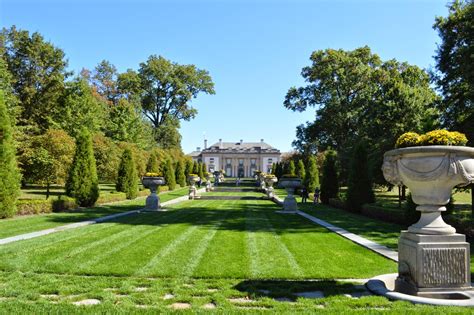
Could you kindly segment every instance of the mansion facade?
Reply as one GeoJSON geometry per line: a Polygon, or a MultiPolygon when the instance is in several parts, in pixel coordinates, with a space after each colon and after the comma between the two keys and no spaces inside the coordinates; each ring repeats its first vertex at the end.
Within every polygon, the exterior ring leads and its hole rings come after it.
{"type": "Polygon", "coordinates": [[[207,148],[207,139],[204,143],[204,149],[197,148],[197,150],[189,154],[195,161],[202,162],[206,164],[209,172],[224,170],[226,175],[232,177],[252,177],[255,171],[259,170],[265,172],[271,172],[272,164],[279,162],[281,154],[279,150],[265,143],[263,139],[259,142],[244,142],[241,140],[238,142],[223,142],[221,138],[218,142],[207,148]]]}

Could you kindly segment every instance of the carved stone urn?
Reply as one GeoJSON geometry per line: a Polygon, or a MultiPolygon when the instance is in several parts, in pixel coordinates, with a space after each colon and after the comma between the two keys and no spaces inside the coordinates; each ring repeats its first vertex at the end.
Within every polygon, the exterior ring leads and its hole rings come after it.
{"type": "Polygon", "coordinates": [[[282,177],[280,180],[280,186],[284,188],[286,190],[287,194],[287,195],[284,200],[283,205],[283,213],[295,213],[298,209],[296,200],[294,196],[295,189],[301,187],[301,179],[296,177],[282,177]]]}
{"type": "Polygon", "coordinates": [[[455,233],[455,229],[444,222],[441,215],[446,209],[445,205],[449,202],[452,190],[456,186],[467,185],[474,182],[474,148],[457,146],[419,146],[392,150],[385,153],[382,170],[387,181],[395,185],[404,185],[408,187],[412,195],[413,201],[418,205],[417,210],[421,212],[420,220],[415,224],[409,227],[408,231],[413,233],[437,235],[446,235],[455,233]]]}
{"type": "Polygon", "coordinates": [[[197,196],[197,190],[195,186],[196,182],[198,182],[200,179],[201,178],[197,175],[192,174],[188,176],[188,181],[190,185],[189,192],[189,199],[191,200],[196,198],[197,196]]]}
{"type": "Polygon", "coordinates": [[[155,176],[143,176],[142,179],[142,183],[144,187],[149,188],[151,193],[150,194],[146,199],[146,204],[145,209],[149,211],[156,211],[160,209],[160,202],[159,197],[157,194],[157,190],[159,186],[167,184],[164,178],[163,177],[155,176]]]}
{"type": "Polygon", "coordinates": [[[267,175],[265,178],[265,182],[267,185],[266,191],[267,193],[267,197],[271,199],[272,198],[274,197],[274,190],[273,185],[278,182],[278,178],[276,176],[272,175],[267,175]]]}
{"type": "Polygon", "coordinates": [[[398,276],[395,282],[395,291],[411,295],[430,297],[445,295],[450,292],[471,290],[470,267],[470,251],[469,244],[465,240],[465,235],[457,234],[453,227],[445,223],[441,215],[446,209],[445,205],[449,202],[452,190],[456,186],[467,185],[474,182],[474,148],[457,146],[419,146],[392,150],[385,153],[382,169],[386,180],[395,185],[404,185],[408,187],[417,206],[417,210],[421,212],[421,216],[418,222],[410,226],[407,231],[402,231],[399,241],[399,249],[398,276]]]}

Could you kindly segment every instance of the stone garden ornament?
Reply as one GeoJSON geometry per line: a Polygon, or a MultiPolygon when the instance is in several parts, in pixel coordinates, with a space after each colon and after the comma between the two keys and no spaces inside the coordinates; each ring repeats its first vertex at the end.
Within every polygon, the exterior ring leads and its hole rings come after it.
{"type": "Polygon", "coordinates": [[[280,180],[280,186],[286,189],[287,195],[284,200],[283,205],[283,211],[278,211],[278,213],[288,213],[292,214],[297,213],[298,208],[297,206],[297,202],[294,195],[296,189],[301,187],[302,183],[300,178],[293,176],[284,176],[280,180]]]}
{"type": "Polygon", "coordinates": [[[151,193],[146,199],[146,203],[145,210],[150,211],[156,211],[160,210],[160,200],[158,194],[157,196],[157,191],[158,187],[167,184],[164,178],[160,176],[148,173],[149,175],[142,176],[142,183],[144,187],[149,188],[151,193]]]}
{"type": "Polygon", "coordinates": [[[470,253],[469,243],[466,242],[465,235],[457,234],[455,228],[444,222],[442,215],[450,199],[452,190],[456,186],[463,186],[474,183],[474,148],[459,146],[434,145],[430,146],[417,146],[397,149],[385,152],[382,170],[387,181],[395,185],[406,185],[411,192],[413,201],[418,205],[416,209],[421,212],[420,220],[409,227],[407,231],[402,231],[399,241],[399,248],[398,275],[385,275],[369,282],[367,287],[376,293],[383,294],[391,298],[409,300],[416,303],[447,305],[459,305],[474,306],[474,291],[471,286],[470,253]]]}

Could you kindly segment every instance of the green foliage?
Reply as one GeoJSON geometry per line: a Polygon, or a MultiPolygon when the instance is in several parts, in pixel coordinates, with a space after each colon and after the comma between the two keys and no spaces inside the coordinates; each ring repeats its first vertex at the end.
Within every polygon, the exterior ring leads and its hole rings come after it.
{"type": "Polygon", "coordinates": [[[290,160],[288,164],[287,172],[284,174],[294,175],[292,176],[296,175],[296,171],[294,161],[292,160],[290,160]]]}
{"type": "Polygon", "coordinates": [[[307,86],[290,88],[283,103],[285,107],[294,111],[304,111],[312,106],[316,108],[316,120],[297,127],[297,139],[293,144],[299,151],[308,155],[314,152],[316,147],[323,149],[331,147],[337,151],[340,157],[342,171],[345,173],[348,168],[350,154],[349,149],[358,137],[368,139],[377,182],[384,183],[381,168],[384,152],[392,149],[398,136],[409,130],[423,131],[436,125],[438,114],[433,104],[439,100],[430,85],[429,75],[423,70],[415,66],[393,60],[383,61],[366,46],[350,51],[329,49],[314,51],[311,56],[311,65],[302,69],[302,76],[308,82],[307,86]]]}
{"type": "Polygon", "coordinates": [[[17,95],[21,110],[18,119],[18,123],[33,132],[40,133],[50,128],[54,116],[59,107],[58,99],[63,93],[65,78],[69,75],[66,71],[67,66],[67,62],[63,51],[45,40],[39,33],[34,33],[30,35],[28,31],[18,30],[13,26],[9,29],[3,28],[0,37],[0,45],[4,60],[6,61],[9,71],[12,75],[12,85],[15,95],[17,95]]]}
{"type": "Polygon", "coordinates": [[[159,173],[161,172],[160,163],[159,163],[157,154],[154,152],[152,152],[149,157],[147,164],[146,171],[149,172],[155,173],[159,173]]]}
{"type": "Polygon", "coordinates": [[[126,199],[133,199],[137,197],[138,191],[138,178],[135,163],[133,157],[132,151],[129,149],[125,149],[123,153],[118,171],[118,174],[116,184],[116,190],[120,192],[126,192],[126,199]]]}
{"type": "Polygon", "coordinates": [[[92,133],[99,131],[102,125],[106,120],[108,114],[105,103],[101,102],[96,98],[94,96],[91,89],[85,80],[77,78],[74,80],[66,83],[66,87],[63,94],[60,99],[60,107],[56,112],[53,119],[56,126],[67,131],[70,135],[75,136],[85,127],[92,133]]]}
{"type": "Polygon", "coordinates": [[[4,99],[4,93],[0,90],[0,218],[10,217],[16,214],[16,208],[15,203],[20,193],[20,181],[21,177],[17,165],[15,148],[13,136],[13,131],[4,99]]]}
{"type": "Polygon", "coordinates": [[[271,174],[274,175],[276,174],[277,165],[276,163],[272,163],[271,174]]]}
{"type": "Polygon", "coordinates": [[[446,17],[437,17],[433,27],[437,30],[441,40],[435,56],[437,72],[434,75],[435,81],[443,98],[439,104],[439,108],[442,114],[442,120],[445,127],[465,133],[468,137],[470,146],[474,145],[474,25],[474,2],[467,0],[463,1],[457,0],[449,3],[449,15],[446,17]]]}
{"type": "Polygon", "coordinates": [[[282,162],[278,162],[276,168],[276,174],[274,174],[278,177],[276,178],[280,178],[282,177],[284,173],[283,164],[282,162]]]}
{"type": "Polygon", "coordinates": [[[319,179],[319,172],[317,167],[316,160],[314,156],[310,156],[308,160],[307,174],[306,175],[304,183],[307,188],[308,192],[314,192],[316,188],[320,186],[319,179]]]}
{"type": "Polygon", "coordinates": [[[89,131],[85,128],[78,134],[76,141],[76,151],[66,184],[66,194],[71,197],[74,197],[79,205],[86,207],[94,205],[99,196],[99,192],[98,179],[96,169],[96,165],[94,156],[91,136],[89,131]]]}
{"type": "Polygon", "coordinates": [[[306,176],[306,172],[304,164],[302,160],[303,159],[299,159],[297,164],[296,167],[296,175],[304,182],[305,182],[306,176]]]}
{"type": "Polygon", "coordinates": [[[195,98],[199,93],[214,94],[214,85],[207,71],[198,69],[193,65],[181,65],[172,62],[160,56],[151,55],[146,62],[141,63],[138,73],[131,71],[119,76],[119,87],[128,90],[133,95],[138,95],[144,115],[151,121],[156,132],[155,137],[164,148],[174,147],[178,147],[180,138],[175,125],[180,120],[189,120],[195,117],[197,110],[190,106],[190,101],[195,98]]]}
{"type": "Polygon", "coordinates": [[[199,170],[198,175],[201,179],[204,179],[204,173],[206,172],[205,167],[206,167],[205,163],[200,162],[198,165],[199,170]]]}
{"type": "Polygon", "coordinates": [[[21,144],[21,149],[22,153],[20,159],[24,181],[50,186],[53,182],[61,185],[65,183],[74,155],[75,149],[75,144],[74,139],[67,134],[64,130],[49,129],[46,133],[42,135],[29,137],[26,142],[21,144]]]}
{"type": "Polygon", "coordinates": [[[10,121],[13,127],[16,123],[16,119],[19,114],[20,109],[18,105],[18,100],[16,96],[12,87],[13,77],[8,70],[8,66],[6,62],[3,57],[2,49],[0,46],[0,91],[3,91],[3,97],[10,117],[10,121]]]}
{"type": "Polygon", "coordinates": [[[373,203],[375,200],[368,162],[367,144],[361,140],[355,147],[353,151],[348,181],[347,199],[346,201],[350,211],[360,212],[363,204],[368,203],[373,203]]]}
{"type": "Polygon", "coordinates": [[[192,159],[188,158],[187,160],[186,158],[185,167],[185,178],[188,178],[189,174],[193,173],[193,163],[192,159]]]}
{"type": "Polygon", "coordinates": [[[101,133],[97,133],[93,135],[93,144],[94,156],[96,160],[96,165],[99,181],[108,182],[115,182],[117,178],[117,171],[119,167],[121,156],[121,149],[109,138],[105,136],[101,133]]]}
{"type": "Polygon", "coordinates": [[[174,168],[172,163],[170,159],[166,159],[163,163],[162,170],[163,168],[163,174],[167,185],[169,189],[170,190],[174,190],[176,186],[176,182],[174,168]]]}
{"type": "Polygon", "coordinates": [[[337,159],[337,153],[333,150],[326,150],[325,157],[323,165],[323,172],[321,182],[321,190],[320,195],[322,203],[328,204],[330,198],[337,198],[339,190],[339,185],[338,174],[336,165],[337,159]]]}
{"type": "Polygon", "coordinates": [[[176,182],[181,186],[179,187],[184,187],[186,186],[186,182],[185,169],[184,161],[181,159],[180,158],[176,164],[175,177],[176,175],[176,182]]]}
{"type": "Polygon", "coordinates": [[[192,172],[194,174],[199,174],[200,168],[200,167],[197,161],[193,161],[193,165],[192,172]]]}

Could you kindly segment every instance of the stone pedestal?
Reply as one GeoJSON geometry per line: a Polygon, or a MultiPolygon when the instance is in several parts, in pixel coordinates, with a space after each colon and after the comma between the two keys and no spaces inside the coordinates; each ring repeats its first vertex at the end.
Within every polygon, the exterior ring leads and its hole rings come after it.
{"type": "Polygon", "coordinates": [[[285,190],[287,191],[287,195],[284,200],[283,205],[283,211],[286,212],[295,212],[298,210],[296,198],[294,196],[294,188],[286,188],[285,190]]]}
{"type": "Polygon", "coordinates": [[[417,234],[406,231],[402,231],[399,241],[399,275],[395,284],[395,291],[407,294],[422,296],[430,296],[430,293],[436,293],[458,291],[471,290],[470,257],[470,245],[466,241],[465,236],[461,234],[439,235],[429,235],[417,234]]]}
{"type": "Polygon", "coordinates": [[[159,197],[158,196],[156,193],[156,191],[152,191],[150,195],[146,198],[146,201],[145,210],[150,211],[156,211],[160,209],[159,197]]]}

